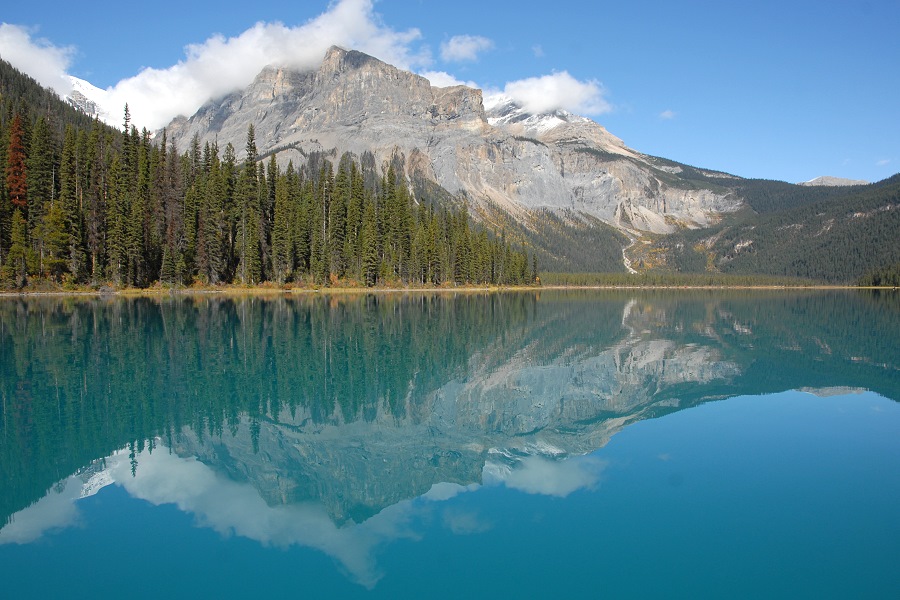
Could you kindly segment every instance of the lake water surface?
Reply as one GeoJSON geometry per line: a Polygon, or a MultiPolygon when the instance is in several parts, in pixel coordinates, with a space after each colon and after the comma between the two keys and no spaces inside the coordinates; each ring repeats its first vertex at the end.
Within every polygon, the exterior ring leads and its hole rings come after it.
{"type": "Polygon", "coordinates": [[[0,568],[2,597],[433,597],[888,598],[900,591],[900,303],[898,293],[756,291],[588,292],[545,291],[516,293],[398,294],[340,296],[2,299],[0,305],[0,568]]]}

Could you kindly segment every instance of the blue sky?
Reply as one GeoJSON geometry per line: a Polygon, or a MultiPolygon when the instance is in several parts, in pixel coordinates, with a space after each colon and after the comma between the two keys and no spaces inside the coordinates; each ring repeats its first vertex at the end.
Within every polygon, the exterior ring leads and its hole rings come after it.
{"type": "Polygon", "coordinates": [[[154,127],[228,88],[245,85],[266,62],[288,62],[307,67],[332,43],[358,49],[441,82],[456,81],[476,84],[488,93],[505,91],[542,106],[558,106],[589,116],[641,152],[748,177],[801,181],[825,174],[875,182],[900,170],[900,1],[811,2],[759,0],[753,3],[656,1],[533,3],[399,0],[282,1],[201,3],[160,1],[139,4],[95,0],[89,4],[68,2],[10,3],[0,11],[0,55],[43,82],[64,71],[110,90],[113,101],[128,101],[136,123],[154,127]]]}

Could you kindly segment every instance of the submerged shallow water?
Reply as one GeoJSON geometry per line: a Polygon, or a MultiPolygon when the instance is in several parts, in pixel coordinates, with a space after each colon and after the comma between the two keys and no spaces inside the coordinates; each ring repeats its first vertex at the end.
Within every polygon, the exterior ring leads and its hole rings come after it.
{"type": "Polygon", "coordinates": [[[545,292],[505,294],[347,296],[343,297],[3,300],[0,304],[0,524],[0,562],[11,598],[55,595],[220,596],[259,594],[351,597],[592,595],[670,597],[887,597],[899,588],[900,520],[893,505],[900,492],[900,306],[896,295],[810,292],[545,292]]]}

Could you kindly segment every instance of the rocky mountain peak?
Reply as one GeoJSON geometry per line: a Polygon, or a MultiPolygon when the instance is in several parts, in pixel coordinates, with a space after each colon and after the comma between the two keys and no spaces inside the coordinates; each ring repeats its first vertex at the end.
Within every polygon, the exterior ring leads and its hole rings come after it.
{"type": "Polygon", "coordinates": [[[631,231],[669,232],[680,226],[704,226],[720,212],[738,209],[741,200],[720,191],[678,185],[678,175],[660,171],[653,162],[592,120],[561,110],[535,116],[511,98],[489,97],[487,110],[481,90],[465,86],[433,87],[425,77],[394,67],[365,53],[331,46],[318,69],[303,71],[274,66],[264,69],[250,87],[208,104],[186,121],[173,121],[168,128],[169,138],[182,152],[196,135],[202,142],[217,140],[220,148],[230,142],[241,154],[249,124],[254,124],[259,154],[277,152],[279,162],[302,164],[311,153],[373,155],[377,166],[400,159],[409,181],[423,181],[476,204],[509,213],[515,220],[525,223],[536,210],[550,210],[572,218],[592,217],[631,231]],[[641,216],[623,220],[622,214],[641,216]]]}

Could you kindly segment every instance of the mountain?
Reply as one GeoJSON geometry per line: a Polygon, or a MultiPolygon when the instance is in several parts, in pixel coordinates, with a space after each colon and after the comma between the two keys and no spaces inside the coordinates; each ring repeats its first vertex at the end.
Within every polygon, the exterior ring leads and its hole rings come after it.
{"type": "MultiPolygon", "coordinates": [[[[869,273],[896,273],[895,212],[889,197],[873,209],[859,194],[879,194],[894,181],[854,186],[797,185],[779,181],[747,179],[640,153],[590,119],[561,110],[534,115],[510,97],[488,96],[468,86],[434,87],[424,78],[395,68],[362,53],[332,48],[318,68],[303,72],[268,67],[247,88],[206,104],[193,117],[176,119],[167,129],[168,138],[180,152],[194,150],[193,140],[215,142],[222,154],[230,143],[241,157],[252,124],[261,161],[277,154],[281,176],[290,160],[304,182],[318,186],[326,158],[339,171],[352,158],[372,199],[386,191],[383,176],[392,167],[405,199],[421,230],[418,249],[426,248],[425,237],[450,241],[448,214],[467,214],[483,225],[471,230],[486,238],[460,254],[447,252],[430,279],[446,281],[452,265],[455,280],[469,281],[464,268],[477,250],[482,259],[491,237],[530,254],[542,272],[600,272],[651,271],[760,273],[822,278],[837,282],[853,282],[869,273]],[[438,229],[425,220],[440,220],[438,229]]],[[[181,156],[194,166],[178,178],[173,145],[132,130],[127,137],[103,122],[116,122],[105,91],[76,79],[67,102],[0,60],[0,139],[9,139],[16,115],[25,129],[23,154],[36,160],[28,181],[31,209],[24,233],[33,257],[50,253],[49,261],[28,261],[29,252],[12,244],[13,211],[0,209],[0,255],[14,250],[17,263],[6,261],[0,273],[0,286],[21,285],[27,277],[72,278],[75,283],[110,281],[141,286],[154,282],[231,281],[237,278],[237,263],[260,251],[260,277],[266,280],[323,281],[334,264],[313,272],[314,231],[327,231],[332,218],[325,210],[301,209],[322,219],[314,227],[290,220],[287,239],[297,240],[296,254],[274,257],[275,215],[271,190],[258,224],[259,245],[239,246],[233,233],[238,212],[219,210],[211,223],[198,196],[227,205],[234,202],[233,167],[212,173],[213,163],[200,164],[200,153],[181,156]],[[130,165],[128,178],[143,191],[142,198],[109,196],[110,171],[116,157],[130,165]],[[41,214],[53,197],[67,198],[62,207],[71,215],[41,214]],[[137,172],[166,158],[165,178],[137,172]],[[87,202],[74,202],[77,181],[89,183],[87,202]],[[144,228],[121,228],[129,220],[143,220],[144,228]],[[134,148],[146,158],[128,163],[134,148]],[[210,196],[204,188],[224,191],[210,196]]],[[[282,216],[312,197],[298,186],[291,186],[282,216]]],[[[375,264],[367,273],[399,273],[413,251],[411,242],[388,271],[375,264]]],[[[338,268],[357,247],[345,246],[342,256],[331,256],[338,268]]],[[[359,260],[350,278],[362,279],[359,260]]],[[[386,235],[381,223],[373,235],[386,235]]]]}
{"type": "Polygon", "coordinates": [[[715,227],[706,230],[682,231],[656,243],[657,256],[667,255],[674,270],[708,269],[710,265],[720,272],[740,274],[756,274],[796,276],[842,284],[853,283],[870,271],[895,269],[900,263],[900,246],[897,242],[897,233],[900,229],[900,174],[878,183],[854,187],[829,197],[779,210],[758,214],[733,215],[715,227]]]}
{"type": "Polygon", "coordinates": [[[72,86],[72,91],[64,99],[76,108],[86,114],[112,126],[118,125],[121,120],[113,115],[121,115],[123,108],[121,107],[114,110],[109,106],[108,93],[87,81],[73,76],[68,76],[72,86]]]}
{"type": "Polygon", "coordinates": [[[486,103],[480,90],[463,86],[436,88],[423,77],[396,68],[363,53],[331,47],[318,69],[302,72],[273,67],[265,68],[249,87],[207,104],[191,117],[175,119],[167,128],[169,138],[179,150],[186,151],[196,135],[201,144],[217,140],[220,148],[230,143],[239,151],[244,147],[249,123],[254,125],[259,154],[278,153],[279,162],[301,164],[313,152],[339,157],[345,152],[358,156],[371,152],[378,165],[399,160],[412,187],[439,187],[447,197],[466,198],[476,214],[483,211],[487,218],[498,210],[527,229],[534,229],[542,211],[569,216],[569,220],[597,220],[627,232],[671,233],[682,227],[705,227],[743,206],[740,198],[724,185],[734,177],[704,170],[711,183],[683,179],[680,168],[633,150],[594,121],[562,111],[541,115],[530,114],[509,98],[492,98],[486,103]]]}
{"type": "Polygon", "coordinates": [[[855,180],[829,176],[820,176],[808,181],[799,183],[798,185],[809,186],[847,186],[866,185],[871,182],[860,180],[855,180]]]}

